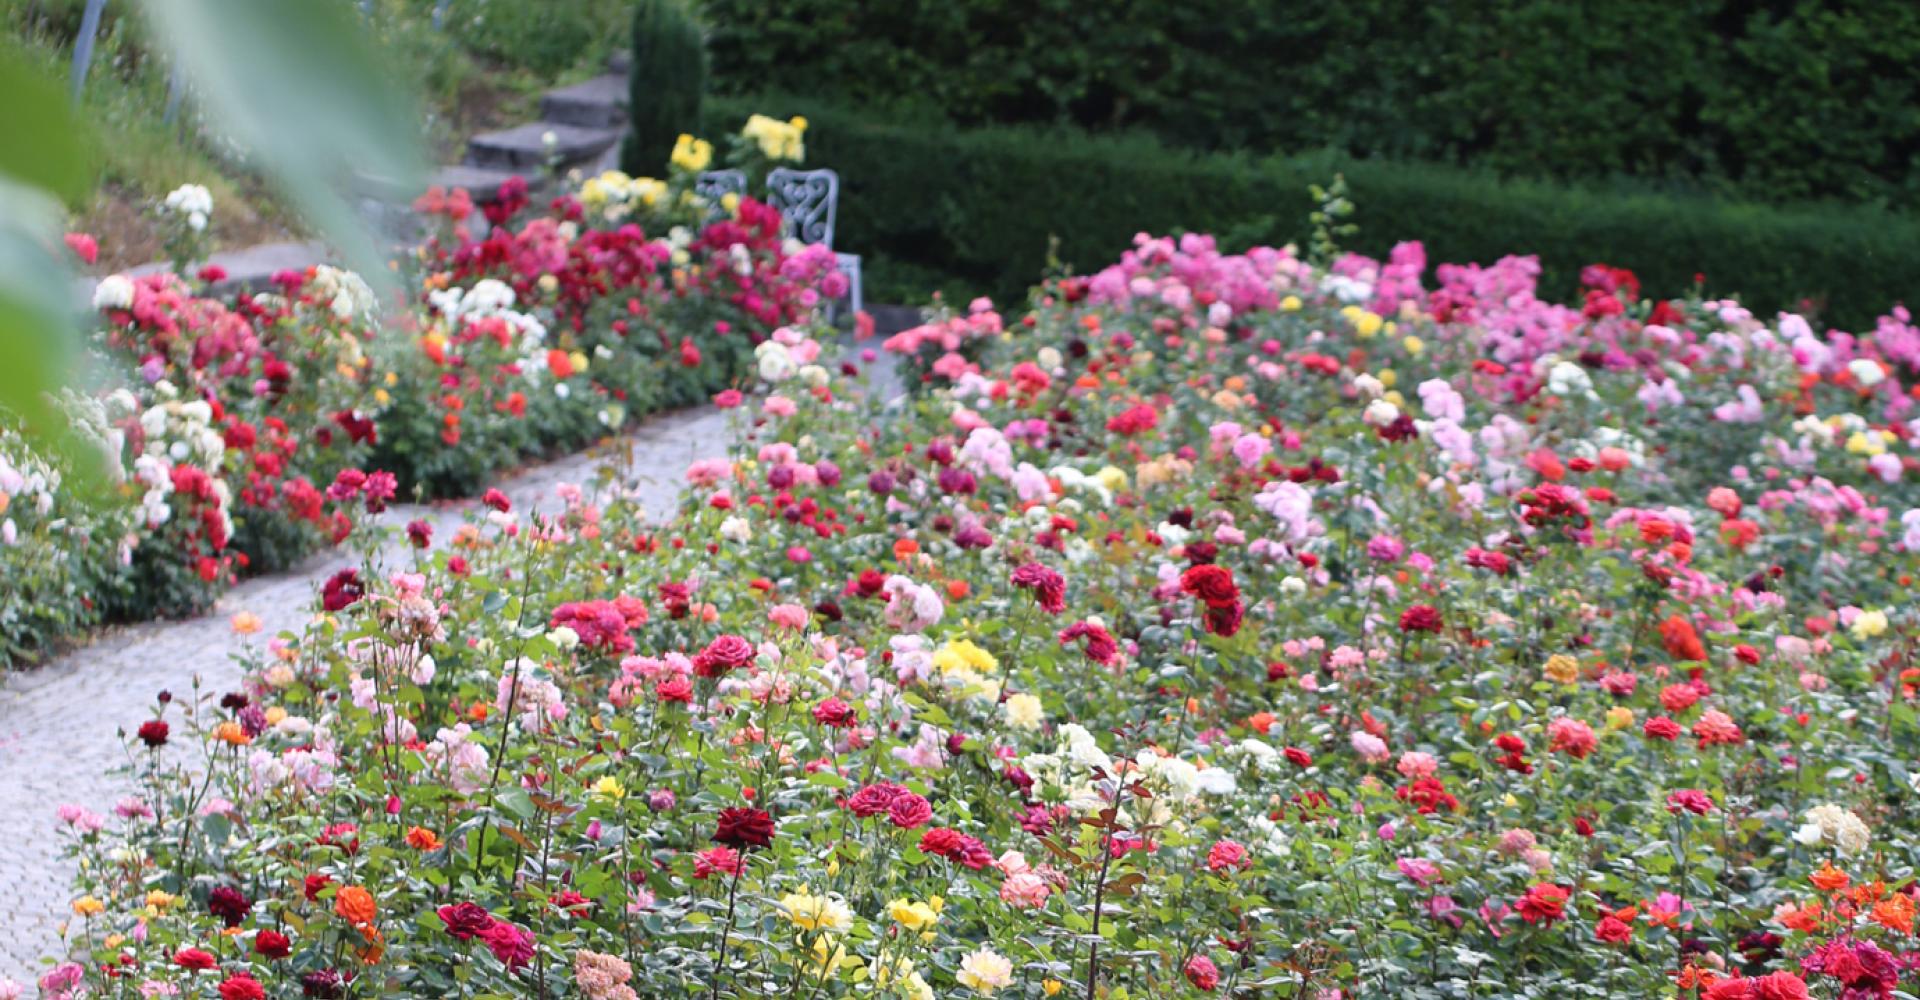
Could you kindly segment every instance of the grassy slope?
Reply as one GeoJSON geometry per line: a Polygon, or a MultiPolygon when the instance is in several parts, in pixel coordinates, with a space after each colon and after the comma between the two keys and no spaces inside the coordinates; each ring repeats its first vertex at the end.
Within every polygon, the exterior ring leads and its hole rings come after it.
{"type": "MultiPolygon", "coordinates": [[[[276,192],[229,153],[187,108],[174,124],[163,123],[169,70],[166,61],[148,48],[145,29],[123,3],[108,4],[81,104],[82,117],[91,131],[97,185],[90,203],[74,207],[72,229],[92,234],[100,243],[99,274],[160,259],[161,242],[152,207],[183,182],[205,184],[216,202],[211,238],[215,250],[300,237],[303,227],[276,192]]],[[[457,162],[468,135],[535,117],[541,90],[599,73],[609,47],[625,40],[625,24],[608,0],[552,0],[541,21],[561,8],[571,13],[570,34],[542,37],[538,23],[503,23],[503,11],[520,16],[523,8],[484,0],[458,0],[446,31],[433,31],[426,17],[433,0],[381,0],[373,22],[397,64],[411,68],[429,116],[422,129],[439,162],[457,162]]],[[[43,73],[66,84],[82,6],[81,0],[0,0],[0,31],[21,44],[43,73]]]]}

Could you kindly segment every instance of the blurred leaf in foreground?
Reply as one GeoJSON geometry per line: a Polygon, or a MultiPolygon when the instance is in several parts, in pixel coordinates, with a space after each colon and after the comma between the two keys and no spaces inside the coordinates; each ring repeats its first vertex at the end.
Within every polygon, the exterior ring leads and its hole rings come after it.
{"type": "Polygon", "coordinates": [[[210,123],[253,155],[258,166],[277,181],[306,217],[369,281],[393,284],[384,257],[345,191],[356,173],[381,177],[411,189],[424,174],[420,118],[410,97],[385,69],[365,27],[345,0],[148,0],[148,18],[169,41],[196,88],[210,123]]]}

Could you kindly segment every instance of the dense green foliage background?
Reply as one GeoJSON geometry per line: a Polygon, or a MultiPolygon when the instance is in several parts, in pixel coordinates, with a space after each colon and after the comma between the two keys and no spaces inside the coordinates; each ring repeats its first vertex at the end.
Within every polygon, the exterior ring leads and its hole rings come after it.
{"type": "Polygon", "coordinates": [[[1016,298],[1047,263],[1051,244],[1059,259],[1088,271],[1114,259],[1137,232],[1200,231],[1216,233],[1228,247],[1305,240],[1311,203],[1308,186],[1344,172],[1359,210],[1352,248],[1381,256],[1399,239],[1423,239],[1432,261],[1491,261],[1511,252],[1541,255],[1544,292],[1571,298],[1580,266],[1597,260],[1636,270],[1650,295],[1677,295],[1704,272],[1710,292],[1736,293],[1760,311],[1830,301],[1823,317],[1858,330],[1895,301],[1920,291],[1920,224],[1868,208],[1783,208],[1695,197],[1593,190],[1543,182],[1508,181],[1460,168],[1357,159],[1329,152],[1286,158],[1196,153],[1167,147],[1147,137],[1093,137],[1074,131],[1013,128],[937,129],[885,123],[809,100],[764,97],[707,101],[707,134],[734,132],[750,112],[809,116],[808,161],[840,171],[843,189],[837,244],[868,255],[869,300],[920,302],[929,288],[1016,298]]]}
{"type": "Polygon", "coordinates": [[[1827,197],[1910,208],[1920,191],[1920,4],[1901,0],[1359,0],[1333,4],[1250,0],[851,0],[697,0],[710,27],[716,86],[729,93],[796,92],[838,101],[873,115],[957,123],[1067,125],[1097,130],[1144,130],[1182,148],[1289,153],[1328,147],[1352,155],[1468,165],[1504,176],[1565,179],[1633,177],[1665,187],[1773,202],[1827,197]]]}

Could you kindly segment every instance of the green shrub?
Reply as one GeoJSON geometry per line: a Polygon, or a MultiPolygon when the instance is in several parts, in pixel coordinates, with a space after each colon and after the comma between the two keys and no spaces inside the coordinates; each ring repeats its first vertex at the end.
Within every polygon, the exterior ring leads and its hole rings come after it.
{"type": "Polygon", "coordinates": [[[1907,0],[1692,0],[1432,0],[1361,0],[1332,4],[1271,3],[1266,0],[1109,0],[1098,5],[1062,0],[700,0],[710,23],[717,89],[728,93],[799,92],[895,116],[933,116],[964,124],[1074,125],[1098,131],[1140,129],[1185,148],[1291,152],[1330,147],[1358,156],[1469,164],[1505,175],[1589,180],[1619,176],[1773,202],[1826,196],[1909,205],[1920,192],[1920,7],[1907,0]]]}
{"type": "Polygon", "coordinates": [[[681,0],[639,0],[634,9],[630,102],[631,132],[623,152],[623,161],[630,174],[651,176],[663,173],[679,134],[697,131],[701,118],[701,103],[707,80],[707,54],[700,28],[681,0]]]}
{"type": "Polygon", "coordinates": [[[1920,224],[1863,209],[1783,208],[1647,192],[1512,181],[1451,167],[1362,160],[1331,153],[1284,158],[1193,154],[1138,136],[1102,137],[1014,128],[963,130],[876,123],[816,102],[768,97],[711,100],[706,133],[732,132],[749,112],[809,117],[808,162],[840,171],[844,185],[836,241],[842,249],[869,255],[869,300],[919,301],[932,274],[947,277],[949,291],[1015,296],[1047,265],[1049,252],[1084,271],[1114,260],[1137,232],[1201,231],[1215,234],[1229,247],[1305,240],[1311,202],[1307,185],[1345,173],[1362,228],[1350,249],[1383,256],[1397,240],[1421,239],[1432,261],[1491,261],[1505,254],[1539,254],[1544,293],[1571,298],[1581,266],[1598,261],[1634,269],[1650,295],[1677,295],[1704,272],[1710,291],[1737,292],[1756,309],[1799,307],[1802,298],[1832,304],[1825,317],[1856,329],[1897,300],[1920,297],[1920,224]]]}
{"type": "MultiPolygon", "coordinates": [[[[495,63],[548,76],[587,62],[598,63],[612,49],[627,14],[627,0],[539,0],[533,4],[520,0],[450,0],[443,26],[464,48],[495,63]]],[[[431,10],[434,0],[406,0],[406,4],[423,14],[431,10]]]]}

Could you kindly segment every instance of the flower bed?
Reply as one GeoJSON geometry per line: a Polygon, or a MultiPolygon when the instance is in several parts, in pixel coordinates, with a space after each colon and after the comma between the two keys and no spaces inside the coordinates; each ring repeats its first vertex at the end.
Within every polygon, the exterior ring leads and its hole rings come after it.
{"type": "MultiPolygon", "coordinates": [[[[34,659],[92,624],[203,610],[239,573],[278,570],[345,535],[335,477],[370,462],[383,473],[369,485],[380,500],[472,495],[503,469],[529,456],[580,447],[654,411],[703,399],[747,370],[753,348],[778,326],[810,321],[821,298],[845,288],[830,253],[782,241],[773,210],[748,200],[704,226],[705,206],[679,200],[652,212],[590,212],[580,197],[557,198],[544,212],[529,211],[523,184],[479,215],[463,192],[431,192],[422,205],[448,224],[412,263],[419,301],[384,309],[361,277],[326,265],[278,275],[272,292],[222,301],[200,289],[223,275],[209,267],[188,280],[169,274],[104,278],[96,293],[102,368],[127,372],[116,388],[67,399],[67,412],[106,455],[111,479],[103,497],[63,488],[75,471],[32,451],[10,431],[0,445],[0,573],[23,584],[0,596],[0,667],[34,659]]],[[[210,199],[188,185],[193,216],[178,226],[183,243],[204,230],[210,199]]],[[[676,197],[692,180],[684,170],[672,181],[676,197]]],[[[86,254],[92,242],[77,236],[69,241],[86,254]]]]}
{"type": "MultiPolygon", "coordinates": [[[[1769,323],[1726,301],[1639,302],[1632,275],[1596,266],[1577,306],[1538,301],[1529,259],[1427,270],[1418,245],[1316,268],[1281,249],[1225,257],[1203,238],[1143,239],[1120,263],[1089,277],[1052,278],[1024,316],[981,303],[892,340],[924,390],[889,409],[819,362],[817,341],[786,327],[757,349],[764,386],[736,452],[694,464],[682,514],[666,528],[646,522],[623,493],[564,487],[565,513],[529,518],[500,498],[452,538],[417,537],[412,562],[337,576],[312,627],[261,648],[244,690],[158,700],[130,743],[139,792],[109,817],[62,811],[82,872],[69,936],[81,960],[55,967],[42,991],[259,996],[1196,996],[1888,996],[1913,978],[1916,698],[1915,328],[1898,310],[1871,335],[1816,334],[1791,315],[1769,323]],[[187,765],[148,749],[183,741],[205,750],[187,765]]],[[[377,537],[373,495],[337,489],[353,538],[377,537]]]]}

